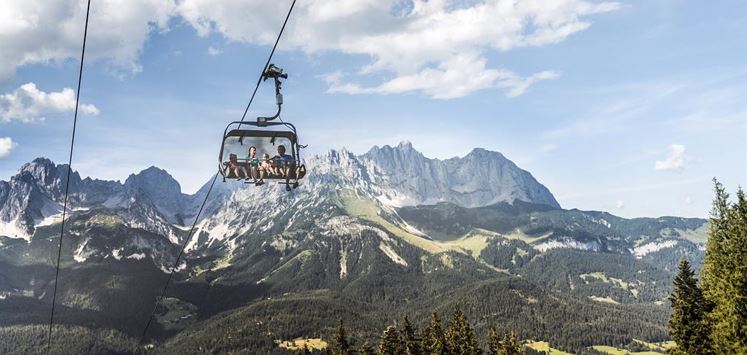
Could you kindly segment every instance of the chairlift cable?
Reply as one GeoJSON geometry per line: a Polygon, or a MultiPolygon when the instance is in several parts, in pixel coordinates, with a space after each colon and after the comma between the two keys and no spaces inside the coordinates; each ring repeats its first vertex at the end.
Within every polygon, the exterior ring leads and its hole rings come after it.
{"type": "Polygon", "coordinates": [[[77,123],[83,68],[89,18],[91,0],[87,0],[87,4],[83,40],[79,70],[73,126],[71,137],[70,149],[68,163],[67,176],[66,180],[61,223],[56,266],[54,287],[52,305],[48,333],[47,352],[51,352],[51,341],[54,319],[54,315],[58,282],[60,267],[62,244],[64,232],[70,180],[72,169],[72,160],[74,151],[74,147],[77,123]]]}
{"type": "Polygon", "coordinates": [[[193,224],[187,237],[182,244],[181,249],[171,269],[168,277],[159,298],[157,298],[156,302],[141,336],[140,343],[142,344],[145,339],[148,330],[157,309],[165,295],[175,272],[176,272],[180,259],[183,254],[187,244],[191,239],[200,216],[213,188],[218,175],[218,173],[216,173],[213,178],[204,200],[193,222],[193,224]]]}
{"type": "MultiPolygon", "coordinates": [[[[254,99],[265,73],[269,66],[275,51],[283,33],[291,14],[297,0],[293,0],[284,21],[279,33],[273,46],[269,56],[262,70],[258,79],[254,90],[242,116],[241,122],[244,122],[249,109],[254,99]]],[[[239,129],[241,126],[239,124],[239,129]]]]}
{"type": "MultiPolygon", "coordinates": [[[[180,259],[183,254],[187,244],[191,239],[200,216],[212,190],[219,173],[216,173],[213,178],[204,200],[195,218],[187,238],[185,240],[177,257],[160,295],[156,302],[143,331],[140,341],[141,345],[144,342],[147,332],[155,314],[162,300],[165,296],[169,285],[178,266],[180,259]]],[[[258,90],[265,72],[269,66],[275,51],[297,0],[293,0],[269,56],[265,65],[261,72],[254,90],[242,116],[241,122],[243,122],[258,90]]]]}

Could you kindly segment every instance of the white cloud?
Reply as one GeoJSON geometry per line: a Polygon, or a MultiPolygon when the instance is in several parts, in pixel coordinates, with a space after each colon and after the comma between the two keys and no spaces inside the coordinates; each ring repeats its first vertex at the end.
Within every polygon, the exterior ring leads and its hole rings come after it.
{"type": "Polygon", "coordinates": [[[9,137],[0,137],[0,158],[2,158],[6,157],[11,153],[12,149],[16,147],[18,145],[9,137]]]}
{"type": "MultiPolygon", "coordinates": [[[[0,1],[0,42],[3,46],[0,52],[0,80],[12,76],[17,67],[29,64],[55,62],[59,62],[72,58],[79,58],[82,43],[86,0],[28,0],[26,1],[0,1]]],[[[111,0],[107,1],[94,1],[91,5],[86,60],[106,60],[115,71],[136,72],[140,70],[138,57],[149,34],[153,29],[166,29],[170,17],[174,12],[176,5],[173,0],[111,0]]]]}
{"type": "Polygon", "coordinates": [[[684,169],[685,165],[686,156],[685,155],[685,146],[678,144],[672,144],[668,146],[668,152],[666,158],[663,160],[659,160],[655,162],[655,170],[660,171],[680,171],[684,169]]]}
{"type": "Polygon", "coordinates": [[[215,48],[211,46],[209,46],[207,51],[210,56],[216,56],[222,53],[223,52],[219,49],[215,48]]]}
{"type": "MultiPolygon", "coordinates": [[[[618,10],[621,6],[618,2],[579,0],[486,0],[478,2],[465,2],[454,0],[309,0],[297,4],[280,48],[301,50],[310,54],[332,52],[363,56],[372,60],[359,69],[352,81],[331,83],[329,92],[394,94],[418,93],[441,99],[461,97],[478,90],[500,88],[509,97],[521,96],[533,83],[558,77],[558,72],[546,70],[524,76],[507,69],[488,66],[485,54],[489,51],[509,51],[517,48],[542,46],[560,42],[590,26],[588,16],[618,10]],[[383,82],[369,86],[359,84],[360,80],[372,77],[383,82]]],[[[265,45],[273,43],[290,1],[180,0],[111,0],[93,3],[87,57],[93,60],[106,60],[117,70],[136,72],[140,70],[138,57],[149,34],[154,30],[167,30],[170,18],[179,17],[194,27],[199,35],[219,33],[231,41],[265,45]]],[[[17,67],[27,64],[61,61],[79,56],[85,12],[85,0],[37,0],[0,3],[0,43],[4,44],[0,57],[0,80],[13,74],[17,67]]],[[[208,54],[218,54],[214,47],[208,54]]]]}
{"type": "MultiPolygon", "coordinates": [[[[69,88],[65,88],[61,91],[57,92],[45,92],[38,89],[34,83],[30,82],[20,86],[15,91],[0,95],[0,122],[9,122],[13,120],[17,120],[23,122],[33,122],[45,120],[45,115],[57,113],[74,111],[75,107],[75,93],[73,89],[69,88]]],[[[79,107],[79,113],[95,115],[100,112],[94,105],[81,103],[79,107]]]]}
{"type": "MultiPolygon", "coordinates": [[[[302,49],[306,54],[333,51],[370,57],[371,61],[356,73],[362,77],[382,73],[392,76],[376,86],[364,86],[355,82],[342,82],[342,75],[331,81],[329,91],[354,94],[373,93],[387,94],[420,93],[439,99],[461,97],[481,89],[502,88],[509,97],[520,96],[535,82],[557,77],[558,73],[548,70],[524,77],[509,70],[488,67],[485,52],[489,50],[508,51],[517,48],[553,44],[589,27],[590,23],[582,18],[590,15],[617,10],[621,6],[615,2],[593,2],[581,0],[559,0],[550,2],[538,0],[511,1],[507,0],[489,0],[468,4],[444,0],[416,0],[406,3],[400,0],[316,0],[298,3],[284,36],[282,48],[302,49]]],[[[178,7],[179,14],[203,36],[216,31],[230,40],[250,43],[271,44],[288,6],[286,2],[215,0],[183,0],[178,7]]]]}
{"type": "Polygon", "coordinates": [[[625,204],[624,201],[620,200],[617,200],[615,204],[615,207],[618,209],[623,209],[625,208],[625,204]]]}
{"type": "Polygon", "coordinates": [[[693,201],[692,197],[688,195],[688,196],[685,197],[685,204],[690,205],[694,202],[693,201]]]}
{"type": "Polygon", "coordinates": [[[414,74],[400,76],[373,87],[362,87],[356,84],[342,82],[343,76],[338,72],[324,78],[330,85],[328,92],[332,93],[363,94],[375,93],[382,94],[401,94],[415,92],[424,94],[436,99],[451,99],[465,96],[477,90],[492,88],[503,88],[507,90],[506,97],[516,97],[522,94],[533,84],[541,80],[552,79],[558,77],[558,73],[551,71],[544,71],[533,75],[527,78],[523,78],[512,72],[505,70],[487,69],[485,59],[467,55],[455,55],[454,57],[442,63],[436,68],[426,68],[414,74]]]}

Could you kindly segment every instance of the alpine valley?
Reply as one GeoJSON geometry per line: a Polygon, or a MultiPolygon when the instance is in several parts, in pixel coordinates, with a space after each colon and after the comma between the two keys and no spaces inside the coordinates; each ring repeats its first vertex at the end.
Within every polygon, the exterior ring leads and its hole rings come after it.
{"type": "MultiPolygon", "coordinates": [[[[210,186],[209,182],[194,195],[182,194],[180,186],[166,171],[153,167],[130,176],[124,183],[91,179],[72,172],[58,286],[52,353],[130,353],[144,351],[159,353],[287,353],[277,342],[301,338],[331,339],[340,318],[356,339],[377,340],[383,327],[407,315],[416,326],[425,324],[434,310],[447,318],[456,303],[460,305],[482,340],[491,325],[501,331],[516,330],[520,340],[548,341],[553,347],[574,353],[589,353],[594,345],[625,347],[668,340],[669,291],[678,260],[685,255],[699,268],[707,235],[707,220],[672,217],[623,219],[605,212],[563,209],[544,185],[499,153],[477,148],[464,157],[442,160],[428,159],[406,142],[394,147],[375,147],[361,156],[342,149],[307,159],[308,175],[299,188],[289,193],[272,183],[259,187],[239,182],[217,180],[190,240],[189,231],[210,186]],[[184,242],[187,247],[175,271],[173,282],[146,336],[148,347],[138,346],[144,327],[184,242]]],[[[67,167],[41,158],[24,165],[8,182],[0,180],[0,353],[37,353],[45,350],[67,167]]]]}

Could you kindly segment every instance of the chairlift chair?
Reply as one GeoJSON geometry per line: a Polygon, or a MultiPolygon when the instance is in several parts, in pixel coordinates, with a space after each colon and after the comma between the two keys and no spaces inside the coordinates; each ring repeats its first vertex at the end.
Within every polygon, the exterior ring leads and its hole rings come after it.
{"type": "Polygon", "coordinates": [[[257,117],[256,122],[248,121],[235,121],[228,124],[224,132],[219,157],[219,164],[218,168],[224,182],[228,179],[244,179],[248,182],[259,180],[280,180],[279,184],[284,184],[288,191],[298,186],[298,181],[306,175],[306,168],[301,160],[300,150],[306,147],[299,144],[296,128],[293,124],[286,122],[273,122],[280,115],[282,102],[281,85],[280,79],[288,78],[281,69],[271,64],[263,75],[263,79],[274,78],[276,93],[277,112],[274,116],[266,117],[257,117]],[[285,153],[291,158],[279,158],[281,145],[285,149],[285,153]],[[250,147],[256,148],[256,154],[254,160],[249,156],[250,147]],[[270,164],[270,169],[263,169],[263,162],[270,164]],[[251,129],[241,128],[249,125],[251,129]]]}

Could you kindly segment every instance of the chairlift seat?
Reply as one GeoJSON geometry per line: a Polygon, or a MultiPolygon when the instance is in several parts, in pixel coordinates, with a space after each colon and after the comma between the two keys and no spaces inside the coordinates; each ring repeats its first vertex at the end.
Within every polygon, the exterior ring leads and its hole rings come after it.
{"type": "MultiPolygon", "coordinates": [[[[289,163],[281,164],[275,160],[274,165],[283,169],[288,169],[288,177],[277,174],[271,174],[266,170],[262,179],[277,180],[299,180],[306,176],[306,168],[300,158],[300,149],[303,147],[298,144],[298,138],[295,127],[291,123],[281,122],[241,122],[237,121],[229,124],[224,132],[219,159],[219,171],[224,179],[234,179],[239,178],[230,167],[230,155],[236,155],[236,164],[251,174],[255,174],[252,170],[259,170],[249,162],[249,150],[253,145],[257,151],[255,156],[262,164],[264,153],[272,160],[278,154],[277,150],[280,145],[285,146],[285,154],[291,156],[289,163]],[[241,129],[242,125],[257,127],[252,129],[241,129]],[[295,176],[298,170],[298,177],[295,176]]],[[[260,176],[254,176],[257,180],[260,176]]]]}

